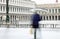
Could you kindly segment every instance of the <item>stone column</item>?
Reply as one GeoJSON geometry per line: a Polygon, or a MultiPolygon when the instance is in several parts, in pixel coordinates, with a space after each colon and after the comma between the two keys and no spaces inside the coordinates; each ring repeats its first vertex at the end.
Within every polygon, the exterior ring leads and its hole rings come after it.
{"type": "Polygon", "coordinates": [[[50,20],[49,17],[48,15],[48,20],[50,20]]]}
{"type": "Polygon", "coordinates": [[[57,21],[58,19],[58,14],[57,16],[57,21]]]}
{"type": "Polygon", "coordinates": [[[47,20],[46,16],[45,15],[45,20],[47,20]]]}
{"type": "Polygon", "coordinates": [[[56,20],[55,15],[54,16],[54,20],[56,20]]]}
{"type": "Polygon", "coordinates": [[[2,13],[3,11],[3,5],[2,7],[2,13]]]}
{"type": "Polygon", "coordinates": [[[48,11],[49,13],[49,8],[48,11]]]}
{"type": "Polygon", "coordinates": [[[42,20],[44,20],[44,16],[42,16],[42,20]]]}

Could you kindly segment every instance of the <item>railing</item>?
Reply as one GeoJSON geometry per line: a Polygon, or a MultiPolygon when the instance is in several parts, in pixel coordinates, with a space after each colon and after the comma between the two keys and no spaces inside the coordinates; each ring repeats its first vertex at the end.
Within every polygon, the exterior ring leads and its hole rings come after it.
{"type": "MultiPolygon", "coordinates": [[[[0,27],[4,28],[8,27],[9,28],[31,28],[31,25],[29,24],[11,24],[8,23],[4,24],[0,24],[0,27]]],[[[39,27],[42,28],[60,28],[60,24],[40,24],[39,27]]]]}
{"type": "MultiPolygon", "coordinates": [[[[4,21],[0,21],[0,27],[3,28],[31,28],[31,24],[28,22],[22,23],[24,22],[19,23],[19,21],[17,21],[13,22],[15,21],[7,23],[4,21]]],[[[40,23],[39,26],[41,28],[60,28],[60,24],[53,24],[51,23],[52,24],[47,23],[49,24],[45,23],[45,24],[40,23]]]]}

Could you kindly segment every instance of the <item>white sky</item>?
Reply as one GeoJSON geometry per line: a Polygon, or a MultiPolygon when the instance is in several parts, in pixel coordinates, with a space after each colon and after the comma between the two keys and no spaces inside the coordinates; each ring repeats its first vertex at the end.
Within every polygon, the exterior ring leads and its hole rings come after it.
{"type": "MultiPolygon", "coordinates": [[[[38,4],[51,4],[56,3],[56,0],[31,0],[34,1],[38,4]]],[[[58,3],[60,3],[60,0],[58,0],[58,3]]]]}

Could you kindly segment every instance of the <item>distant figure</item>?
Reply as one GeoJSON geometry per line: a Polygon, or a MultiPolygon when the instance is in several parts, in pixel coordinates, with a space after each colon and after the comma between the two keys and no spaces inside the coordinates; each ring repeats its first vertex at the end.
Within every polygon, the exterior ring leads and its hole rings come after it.
{"type": "Polygon", "coordinates": [[[43,20],[42,19],[40,15],[36,12],[32,15],[32,28],[39,28],[39,21],[43,20]]]}
{"type": "MultiPolygon", "coordinates": [[[[33,24],[31,24],[33,29],[34,29],[34,39],[36,39],[36,29],[39,28],[39,21],[43,20],[42,19],[40,15],[36,12],[32,15],[31,19],[32,23],[33,24]]],[[[32,29],[30,30],[31,32],[32,30],[32,29]]]]}

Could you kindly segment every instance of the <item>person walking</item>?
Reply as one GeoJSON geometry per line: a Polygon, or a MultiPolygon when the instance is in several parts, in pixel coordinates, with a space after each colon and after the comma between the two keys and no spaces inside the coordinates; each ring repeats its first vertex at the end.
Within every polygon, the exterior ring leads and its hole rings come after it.
{"type": "Polygon", "coordinates": [[[36,39],[36,31],[39,27],[39,21],[43,20],[42,19],[42,17],[36,12],[32,15],[31,19],[32,21],[32,25],[31,23],[33,30],[34,28],[34,39],[36,39]]]}

